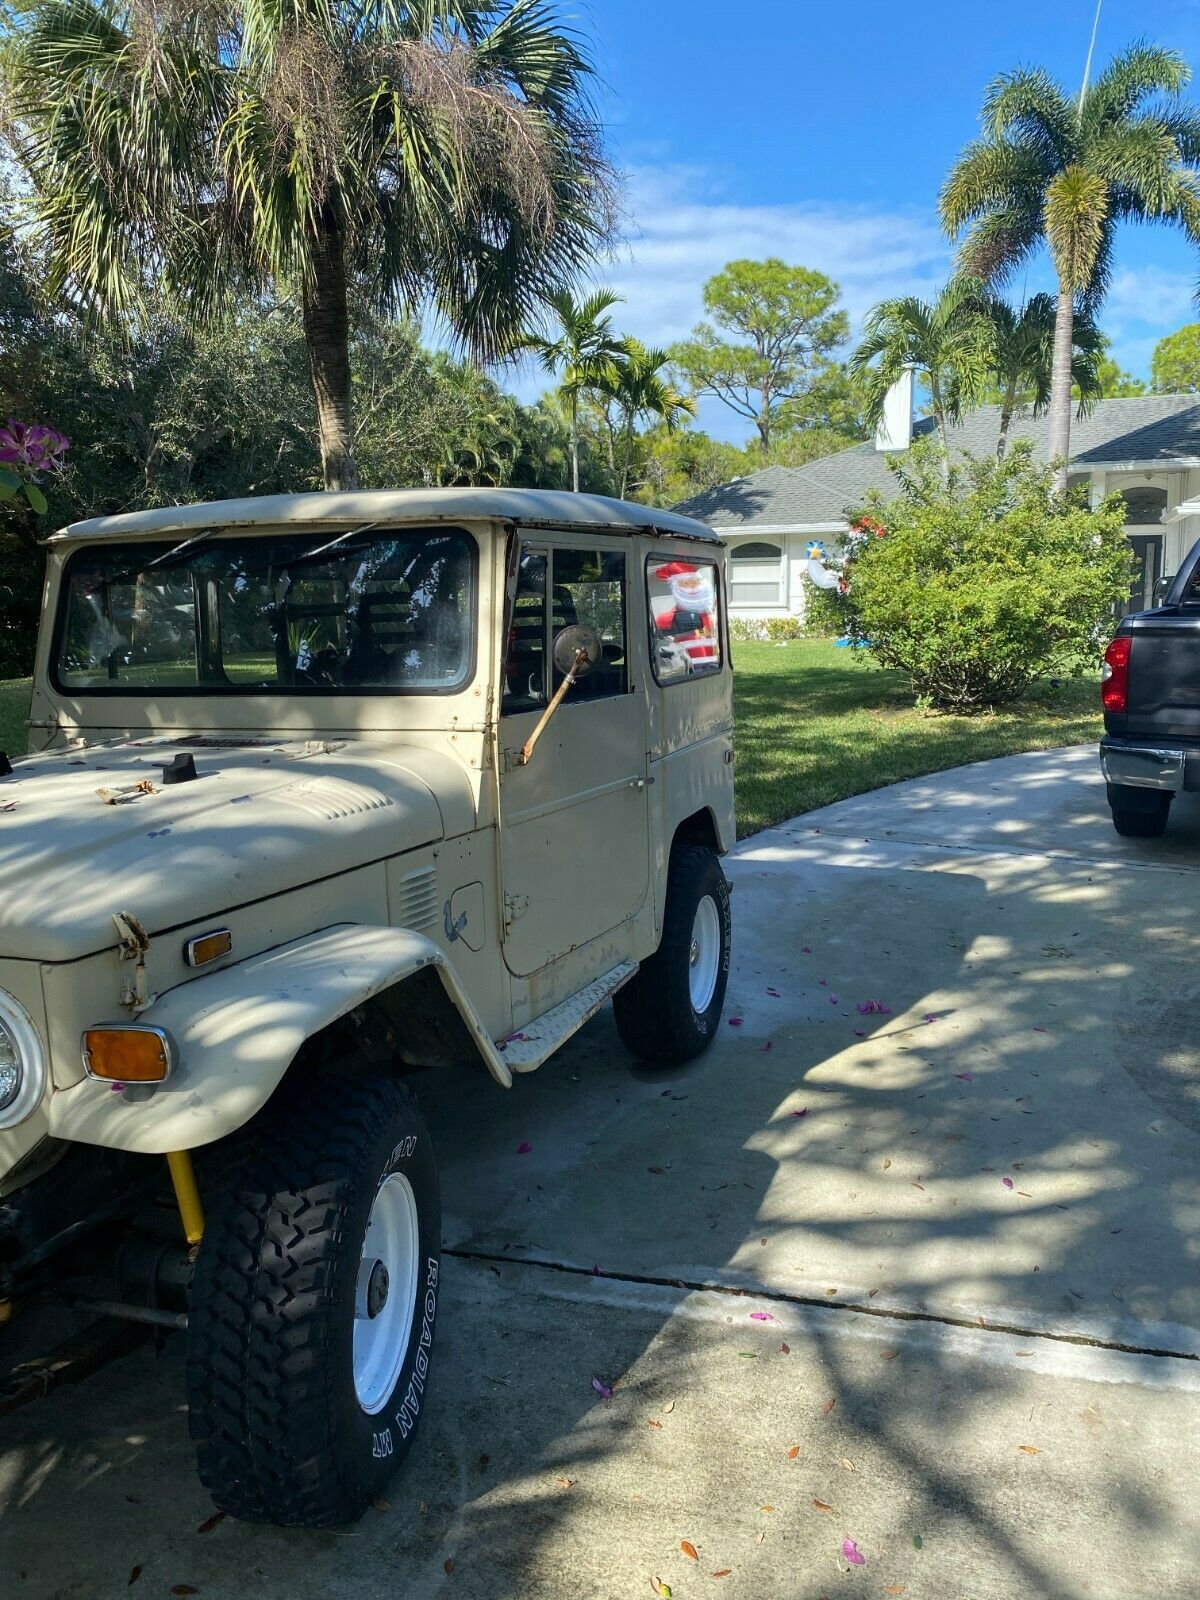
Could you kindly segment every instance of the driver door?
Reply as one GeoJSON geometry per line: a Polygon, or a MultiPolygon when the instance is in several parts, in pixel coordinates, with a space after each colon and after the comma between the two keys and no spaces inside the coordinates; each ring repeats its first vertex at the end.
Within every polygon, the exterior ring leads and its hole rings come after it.
{"type": "MultiPolygon", "coordinates": [[[[527,976],[632,918],[646,897],[649,873],[647,700],[631,663],[629,556],[624,543],[602,543],[583,536],[578,541],[522,544],[513,616],[507,645],[501,725],[501,849],[505,962],[513,974],[527,976]],[[553,666],[553,639],[563,626],[586,622],[601,634],[603,660],[569,689],[542,734],[527,765],[518,764],[519,753],[563,678],[553,666]]],[[[608,952],[598,952],[593,977],[613,964],[608,952]]]]}

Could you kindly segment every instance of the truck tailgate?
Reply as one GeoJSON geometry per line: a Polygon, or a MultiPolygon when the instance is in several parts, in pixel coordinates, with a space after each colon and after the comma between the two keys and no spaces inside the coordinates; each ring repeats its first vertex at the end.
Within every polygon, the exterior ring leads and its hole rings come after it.
{"type": "Polygon", "coordinates": [[[1132,637],[1127,710],[1120,732],[1131,738],[1200,738],[1200,607],[1165,607],[1126,620],[1132,637]]]}

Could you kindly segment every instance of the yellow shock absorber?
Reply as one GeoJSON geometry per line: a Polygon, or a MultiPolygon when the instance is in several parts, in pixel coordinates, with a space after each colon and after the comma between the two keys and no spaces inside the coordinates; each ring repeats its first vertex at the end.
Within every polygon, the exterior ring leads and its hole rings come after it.
{"type": "Polygon", "coordinates": [[[199,1245],[203,1237],[205,1222],[203,1208],[195,1176],[191,1155],[188,1151],[167,1152],[167,1160],[187,1243],[193,1247],[199,1245]]]}

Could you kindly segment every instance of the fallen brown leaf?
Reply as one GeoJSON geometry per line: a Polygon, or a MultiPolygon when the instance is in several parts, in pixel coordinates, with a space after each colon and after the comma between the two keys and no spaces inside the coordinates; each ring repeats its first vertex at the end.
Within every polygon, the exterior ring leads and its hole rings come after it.
{"type": "Polygon", "coordinates": [[[143,1569],[139,1563],[132,1568],[128,1581],[128,1586],[131,1587],[140,1577],[143,1569]]]}
{"type": "Polygon", "coordinates": [[[196,1530],[198,1534],[206,1534],[212,1531],[224,1520],[226,1513],[219,1511],[210,1516],[201,1523],[196,1530]]]}
{"type": "Polygon", "coordinates": [[[765,1532],[759,1532],[755,1538],[755,1544],[760,1545],[765,1541],[765,1532]]]}
{"type": "Polygon", "coordinates": [[[1035,1455],[1041,1453],[1040,1447],[1024,1444],[1019,1444],[1018,1449],[1022,1452],[1031,1455],[1035,1455]]]}
{"type": "Polygon", "coordinates": [[[832,1288],[827,1288],[824,1293],[828,1296],[832,1296],[836,1295],[838,1291],[836,1287],[832,1288]]]}
{"type": "Polygon", "coordinates": [[[184,1597],[196,1595],[199,1591],[193,1586],[186,1584],[179,1584],[172,1587],[169,1592],[172,1596],[179,1597],[184,1597]]]}
{"type": "Polygon", "coordinates": [[[786,1343],[781,1343],[780,1349],[780,1353],[785,1354],[790,1354],[790,1346],[786,1343]]]}
{"type": "Polygon", "coordinates": [[[388,1501],[384,1499],[376,1499],[373,1503],[375,1509],[381,1512],[385,1512],[390,1509],[390,1505],[388,1501]]]}
{"type": "Polygon", "coordinates": [[[443,1564],[444,1571],[448,1575],[452,1574],[454,1570],[455,1564],[453,1557],[447,1557],[443,1564]]]}
{"type": "Polygon", "coordinates": [[[714,1578],[722,1578],[726,1576],[731,1575],[732,1569],[725,1568],[713,1571],[711,1575],[714,1578]]]}
{"type": "Polygon", "coordinates": [[[891,1361],[897,1358],[899,1352],[895,1350],[890,1350],[882,1352],[881,1351],[880,1358],[885,1361],[891,1361]]]}
{"type": "Polygon", "coordinates": [[[680,1541],[680,1550],[689,1560],[698,1561],[698,1553],[696,1548],[692,1542],[686,1539],[680,1541]]]}
{"type": "Polygon", "coordinates": [[[889,1594],[897,1595],[905,1593],[905,1585],[892,1584],[885,1587],[885,1592],[889,1594]]]}
{"type": "Polygon", "coordinates": [[[490,1461],[490,1456],[486,1453],[481,1453],[478,1458],[477,1463],[477,1470],[481,1473],[487,1469],[490,1461]]]}
{"type": "Polygon", "coordinates": [[[836,1405],[836,1398],[829,1398],[824,1404],[822,1408],[823,1412],[827,1415],[832,1412],[836,1405]]]}
{"type": "Polygon", "coordinates": [[[797,1444],[788,1449],[787,1454],[788,1459],[793,1460],[798,1457],[800,1448],[797,1444]]]}
{"type": "Polygon", "coordinates": [[[843,1468],[851,1472],[857,1471],[852,1461],[847,1458],[842,1458],[840,1463],[843,1468]]]}
{"type": "Polygon", "coordinates": [[[891,1158],[884,1158],[882,1165],[884,1170],[888,1169],[892,1166],[892,1162],[891,1158]]]}
{"type": "Polygon", "coordinates": [[[822,1513],[831,1513],[833,1509],[829,1504],[817,1499],[813,1499],[811,1503],[814,1509],[822,1513]]]}
{"type": "Polygon", "coordinates": [[[659,1419],[650,1418],[652,1419],[647,1419],[646,1426],[650,1428],[662,1430],[663,1424],[659,1419]]]}
{"type": "Polygon", "coordinates": [[[560,1476],[556,1478],[556,1483],[560,1488],[567,1489],[575,1485],[576,1480],[569,1477],[560,1476]]]}
{"type": "Polygon", "coordinates": [[[669,1400],[662,1408],[664,1413],[668,1414],[673,1411],[675,1404],[674,1400],[669,1400]]]}
{"type": "Polygon", "coordinates": [[[760,1511],[764,1513],[773,1513],[776,1509],[774,1505],[770,1504],[765,1504],[760,1507],[760,1511]]]}

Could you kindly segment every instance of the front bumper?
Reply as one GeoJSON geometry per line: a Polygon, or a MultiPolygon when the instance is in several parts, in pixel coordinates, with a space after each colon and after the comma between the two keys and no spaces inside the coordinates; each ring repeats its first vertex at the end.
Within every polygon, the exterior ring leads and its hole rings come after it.
{"type": "Polygon", "coordinates": [[[1164,746],[1149,742],[1139,743],[1105,738],[1100,743],[1100,760],[1104,777],[1109,785],[1151,789],[1172,793],[1200,787],[1200,751],[1164,746]]]}

